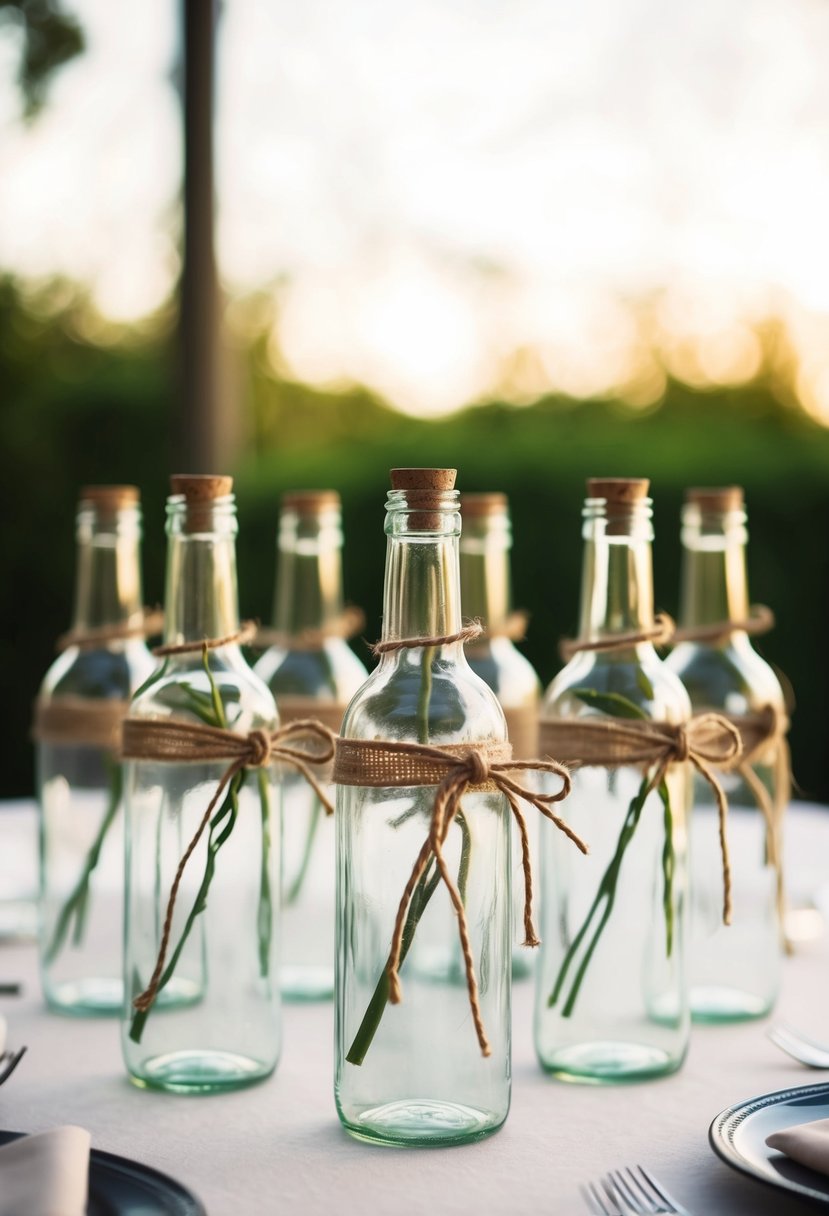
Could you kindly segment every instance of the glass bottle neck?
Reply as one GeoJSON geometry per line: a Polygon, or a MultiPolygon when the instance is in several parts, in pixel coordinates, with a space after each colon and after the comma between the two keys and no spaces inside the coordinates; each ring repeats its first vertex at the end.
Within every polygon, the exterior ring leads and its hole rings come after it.
{"type": "Polygon", "coordinates": [[[463,612],[468,617],[481,619],[490,635],[502,628],[510,612],[511,598],[509,559],[509,533],[507,519],[502,516],[493,516],[482,522],[465,521],[460,546],[460,583],[463,612]]]}
{"type": "Polygon", "coordinates": [[[77,564],[73,630],[79,631],[132,623],[142,615],[143,604],[140,563],[140,513],[138,508],[123,508],[113,513],[102,514],[93,508],[81,507],[77,521],[77,564]]]}
{"type": "Polygon", "coordinates": [[[740,511],[703,515],[698,509],[686,508],[683,514],[682,540],[683,546],[680,625],[687,627],[703,626],[730,620],[743,620],[748,616],[749,607],[745,551],[746,540],[745,515],[740,511]]]}
{"type": "MultiPolygon", "coordinates": [[[[461,522],[454,503],[446,511],[408,512],[404,509],[390,509],[386,526],[388,537],[385,577],[382,639],[388,641],[412,637],[437,637],[457,633],[462,628],[458,539],[461,522]]],[[[460,649],[460,643],[449,644],[460,649]]]]}
{"type": "Polygon", "coordinates": [[[186,508],[177,508],[171,499],[168,508],[168,546],[165,603],[165,642],[177,644],[227,636],[238,631],[239,623],[235,543],[235,516],[231,507],[216,513],[214,522],[205,521],[198,532],[187,531],[186,508]]]}
{"type": "Polygon", "coordinates": [[[632,517],[625,527],[601,517],[587,517],[583,534],[585,542],[582,585],[580,636],[593,640],[613,634],[631,632],[652,627],[654,618],[651,534],[649,515],[643,515],[642,520],[632,517]]]}
{"type": "Polygon", "coordinates": [[[318,517],[298,517],[292,514],[283,516],[280,527],[273,619],[276,630],[289,636],[309,631],[325,631],[342,612],[342,569],[341,550],[342,538],[338,516],[329,520],[318,517]]]}

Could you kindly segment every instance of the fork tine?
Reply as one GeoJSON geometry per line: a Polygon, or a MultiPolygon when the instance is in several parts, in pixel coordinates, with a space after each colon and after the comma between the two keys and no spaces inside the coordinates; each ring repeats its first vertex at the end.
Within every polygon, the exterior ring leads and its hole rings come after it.
{"type": "Polygon", "coordinates": [[[596,1216],[616,1216],[612,1209],[607,1207],[603,1196],[597,1185],[591,1182],[586,1185],[581,1187],[582,1194],[586,1201],[591,1212],[596,1216]]]}
{"type": "Polygon", "coordinates": [[[582,1195],[586,1202],[590,1212],[595,1216],[613,1216],[604,1205],[602,1198],[597,1192],[592,1183],[580,1188],[582,1195]]]}
{"type": "Polygon", "coordinates": [[[629,1166],[625,1171],[630,1189],[635,1195],[639,1203],[648,1205],[641,1210],[650,1214],[657,1214],[660,1210],[660,1203],[655,1198],[651,1190],[646,1187],[643,1182],[629,1166]]]}
{"type": "Polygon", "coordinates": [[[615,1204],[618,1212],[623,1216],[642,1216],[643,1209],[630,1199],[619,1171],[612,1171],[603,1181],[603,1185],[615,1204]]]}
{"type": "Polygon", "coordinates": [[[780,1043],[791,1043],[796,1044],[801,1041],[801,1037],[785,1024],[775,1024],[768,1029],[767,1034],[771,1040],[780,1043]]]}
{"type": "Polygon", "coordinates": [[[648,1172],[645,1168],[640,1165],[637,1168],[641,1176],[647,1183],[658,1198],[667,1208],[668,1212],[677,1213],[681,1216],[685,1211],[670,1194],[666,1189],[663,1184],[657,1181],[653,1175],[648,1172]]]}
{"type": "Polygon", "coordinates": [[[610,1176],[617,1191],[631,1208],[640,1216],[649,1216],[655,1210],[650,1196],[643,1196],[648,1206],[643,1206],[642,1193],[641,1188],[636,1186],[636,1181],[630,1169],[612,1171],[610,1176]]]}

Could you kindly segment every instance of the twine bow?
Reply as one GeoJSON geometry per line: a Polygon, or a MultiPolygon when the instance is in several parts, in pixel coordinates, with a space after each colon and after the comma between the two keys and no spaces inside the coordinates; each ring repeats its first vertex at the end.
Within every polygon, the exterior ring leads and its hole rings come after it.
{"type": "Polygon", "coordinates": [[[429,834],[419,853],[399,904],[386,968],[390,1002],[397,1005],[403,999],[399,974],[405,922],[413,893],[432,855],[457,917],[470,1006],[479,1046],[484,1057],[492,1054],[483,1023],[468,924],[462,898],[446,864],[442,849],[451,825],[459,811],[464,793],[471,788],[501,793],[506,797],[520,833],[525,890],[524,913],[525,946],[539,945],[532,919],[532,877],[527,825],[518,803],[522,798],[533,805],[586,854],[588,848],[552,807],[570,793],[571,781],[567,768],[553,760],[512,761],[510,744],[482,743],[436,747],[407,743],[342,739],[337,739],[334,781],[340,784],[382,787],[436,785],[429,834]],[[513,775],[518,769],[552,773],[561,779],[561,789],[549,794],[538,793],[520,784],[513,775]]]}
{"type": "Polygon", "coordinates": [[[716,799],[723,870],[723,923],[731,924],[731,869],[727,838],[727,798],[714,769],[726,769],[737,764],[742,753],[741,735],[736,726],[719,713],[704,713],[680,724],[593,717],[548,720],[541,723],[541,743],[543,751],[553,751],[570,764],[612,768],[627,765],[654,765],[646,793],[658,788],[672,763],[689,762],[709,784],[716,799]]]}
{"type": "Polygon", "coordinates": [[[204,724],[167,719],[126,718],[123,723],[122,756],[126,760],[150,760],[174,763],[204,763],[225,761],[229,763],[199,824],[179,863],[169,896],[159,950],[154,970],[146,990],[134,999],[133,1006],[140,1011],[147,1011],[155,1000],[163,972],[172,929],[173,912],[185,869],[204,832],[223,793],[234,777],[245,768],[264,768],[274,762],[286,763],[297,769],[309,783],[328,814],[334,813],[331,801],[309,767],[327,764],[334,757],[334,736],[328,728],[313,720],[298,720],[274,731],[255,729],[244,735],[204,724]],[[319,741],[314,750],[287,745],[287,740],[302,738],[319,741]]]}

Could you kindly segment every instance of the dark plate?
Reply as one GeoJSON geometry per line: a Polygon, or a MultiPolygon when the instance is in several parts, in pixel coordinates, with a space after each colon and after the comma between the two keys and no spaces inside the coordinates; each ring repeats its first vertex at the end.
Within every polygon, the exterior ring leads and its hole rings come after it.
{"type": "Polygon", "coordinates": [[[825,1205],[829,1205],[829,1177],[801,1165],[765,1144],[766,1138],[774,1132],[799,1124],[829,1117],[829,1083],[794,1088],[759,1096],[731,1107],[716,1117],[709,1130],[709,1140],[714,1151],[725,1163],[764,1182],[825,1205]]]}
{"type": "MultiPolygon", "coordinates": [[[[93,1148],[90,1159],[89,1194],[86,1216],[206,1216],[206,1209],[194,1195],[174,1179],[146,1165],[93,1148]]],[[[20,1137],[22,1133],[0,1131],[0,1146],[20,1137]]]]}

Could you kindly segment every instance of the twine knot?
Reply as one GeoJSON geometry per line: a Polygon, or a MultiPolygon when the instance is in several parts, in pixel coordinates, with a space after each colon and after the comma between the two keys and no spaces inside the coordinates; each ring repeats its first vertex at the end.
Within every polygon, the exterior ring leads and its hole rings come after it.
{"type": "Polygon", "coordinates": [[[482,750],[474,749],[468,755],[467,762],[470,784],[475,785],[483,785],[487,783],[490,777],[490,772],[489,765],[486,753],[482,750]]]}
{"type": "Polygon", "coordinates": [[[690,746],[689,731],[682,725],[678,727],[675,739],[674,755],[677,762],[686,762],[690,757],[690,746]]]}
{"type": "Polygon", "coordinates": [[[265,767],[271,762],[271,738],[268,732],[262,729],[255,729],[249,732],[247,739],[250,746],[250,750],[247,761],[249,767],[265,767]]]}

